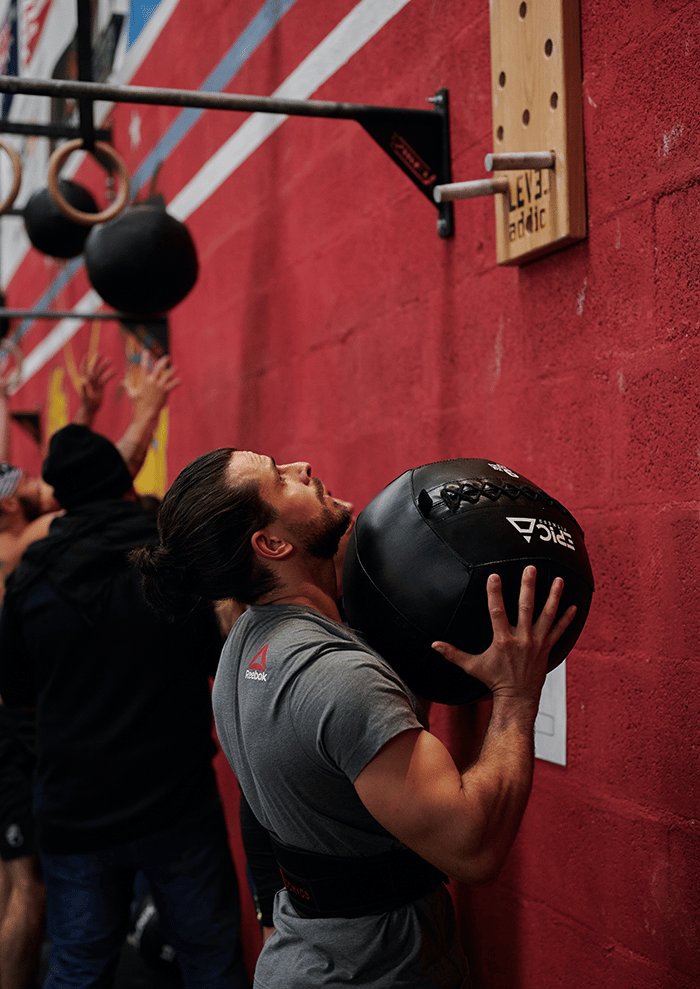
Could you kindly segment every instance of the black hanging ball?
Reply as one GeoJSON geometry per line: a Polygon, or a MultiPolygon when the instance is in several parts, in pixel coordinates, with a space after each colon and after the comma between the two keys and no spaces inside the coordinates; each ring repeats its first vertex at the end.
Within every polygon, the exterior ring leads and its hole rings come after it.
{"type": "MultiPolygon", "coordinates": [[[[64,216],[60,211],[48,189],[44,188],[36,191],[31,195],[22,212],[25,228],[30,241],[39,251],[53,257],[65,259],[75,257],[82,252],[90,230],[89,226],[73,222],[64,216]]],[[[87,213],[97,213],[100,209],[89,191],[79,184],[69,180],[59,179],[59,188],[64,199],[77,210],[87,213]]]]}
{"type": "Polygon", "coordinates": [[[485,651],[492,641],[492,627],[487,605],[486,582],[491,572],[501,575],[505,607],[512,625],[517,624],[519,591],[523,569],[530,564],[537,566],[535,617],[541,612],[555,576],[565,579],[559,614],[575,603],[577,615],[551,653],[549,670],[561,663],[577,641],[589,612],[594,584],[582,530],[569,511],[532,482],[504,466],[479,459],[455,459],[411,469],[389,484],[359,515],[347,548],[343,574],[343,602],[348,621],[396,670],[414,692],[426,699],[448,704],[462,704],[486,695],[486,687],[432,650],[432,641],[444,640],[474,655],[485,651]]]}
{"type": "Polygon", "coordinates": [[[183,300],[195,284],[198,274],[198,261],[195,245],[185,225],[170,215],[160,205],[142,204],[127,209],[110,222],[92,228],[85,246],[85,265],[90,282],[104,301],[122,313],[147,317],[164,314],[183,300]]]}

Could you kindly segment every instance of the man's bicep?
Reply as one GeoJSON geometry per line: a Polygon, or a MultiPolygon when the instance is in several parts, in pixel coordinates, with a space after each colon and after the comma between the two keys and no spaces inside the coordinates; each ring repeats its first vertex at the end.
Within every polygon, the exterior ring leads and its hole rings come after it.
{"type": "Polygon", "coordinates": [[[427,731],[417,728],[405,731],[388,741],[354,781],[356,791],[367,810],[385,829],[424,858],[446,871],[450,868],[452,855],[449,849],[449,822],[459,818],[463,820],[464,807],[460,775],[449,753],[441,742],[427,731]]]}

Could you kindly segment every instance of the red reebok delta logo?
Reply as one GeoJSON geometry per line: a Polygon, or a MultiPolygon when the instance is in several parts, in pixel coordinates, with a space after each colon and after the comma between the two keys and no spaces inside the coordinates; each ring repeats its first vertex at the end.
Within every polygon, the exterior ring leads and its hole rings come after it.
{"type": "Polygon", "coordinates": [[[269,646],[267,643],[254,657],[245,673],[245,679],[266,681],[267,677],[266,666],[266,659],[269,646]]]}
{"type": "Polygon", "coordinates": [[[269,646],[267,643],[255,656],[250,664],[249,669],[266,671],[266,657],[269,646]]]}

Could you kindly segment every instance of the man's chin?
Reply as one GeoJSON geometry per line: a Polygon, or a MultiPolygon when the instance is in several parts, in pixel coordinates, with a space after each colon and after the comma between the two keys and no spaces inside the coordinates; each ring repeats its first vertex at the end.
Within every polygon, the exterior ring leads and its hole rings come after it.
{"type": "Polygon", "coordinates": [[[348,532],[353,520],[351,515],[344,503],[339,503],[337,510],[327,508],[324,517],[324,524],[319,526],[310,525],[302,527],[299,531],[303,534],[303,544],[306,551],[312,556],[322,559],[332,559],[337,553],[340,545],[348,532]]]}

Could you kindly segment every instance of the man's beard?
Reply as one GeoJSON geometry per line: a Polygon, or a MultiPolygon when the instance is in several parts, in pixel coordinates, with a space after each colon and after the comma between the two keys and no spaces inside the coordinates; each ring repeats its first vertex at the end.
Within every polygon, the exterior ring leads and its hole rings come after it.
{"type": "Polygon", "coordinates": [[[290,523],[290,528],[300,537],[303,548],[311,556],[321,559],[332,559],[338,551],[340,541],[350,525],[352,520],[351,511],[341,503],[335,502],[335,511],[324,505],[322,517],[315,521],[290,523]]]}

